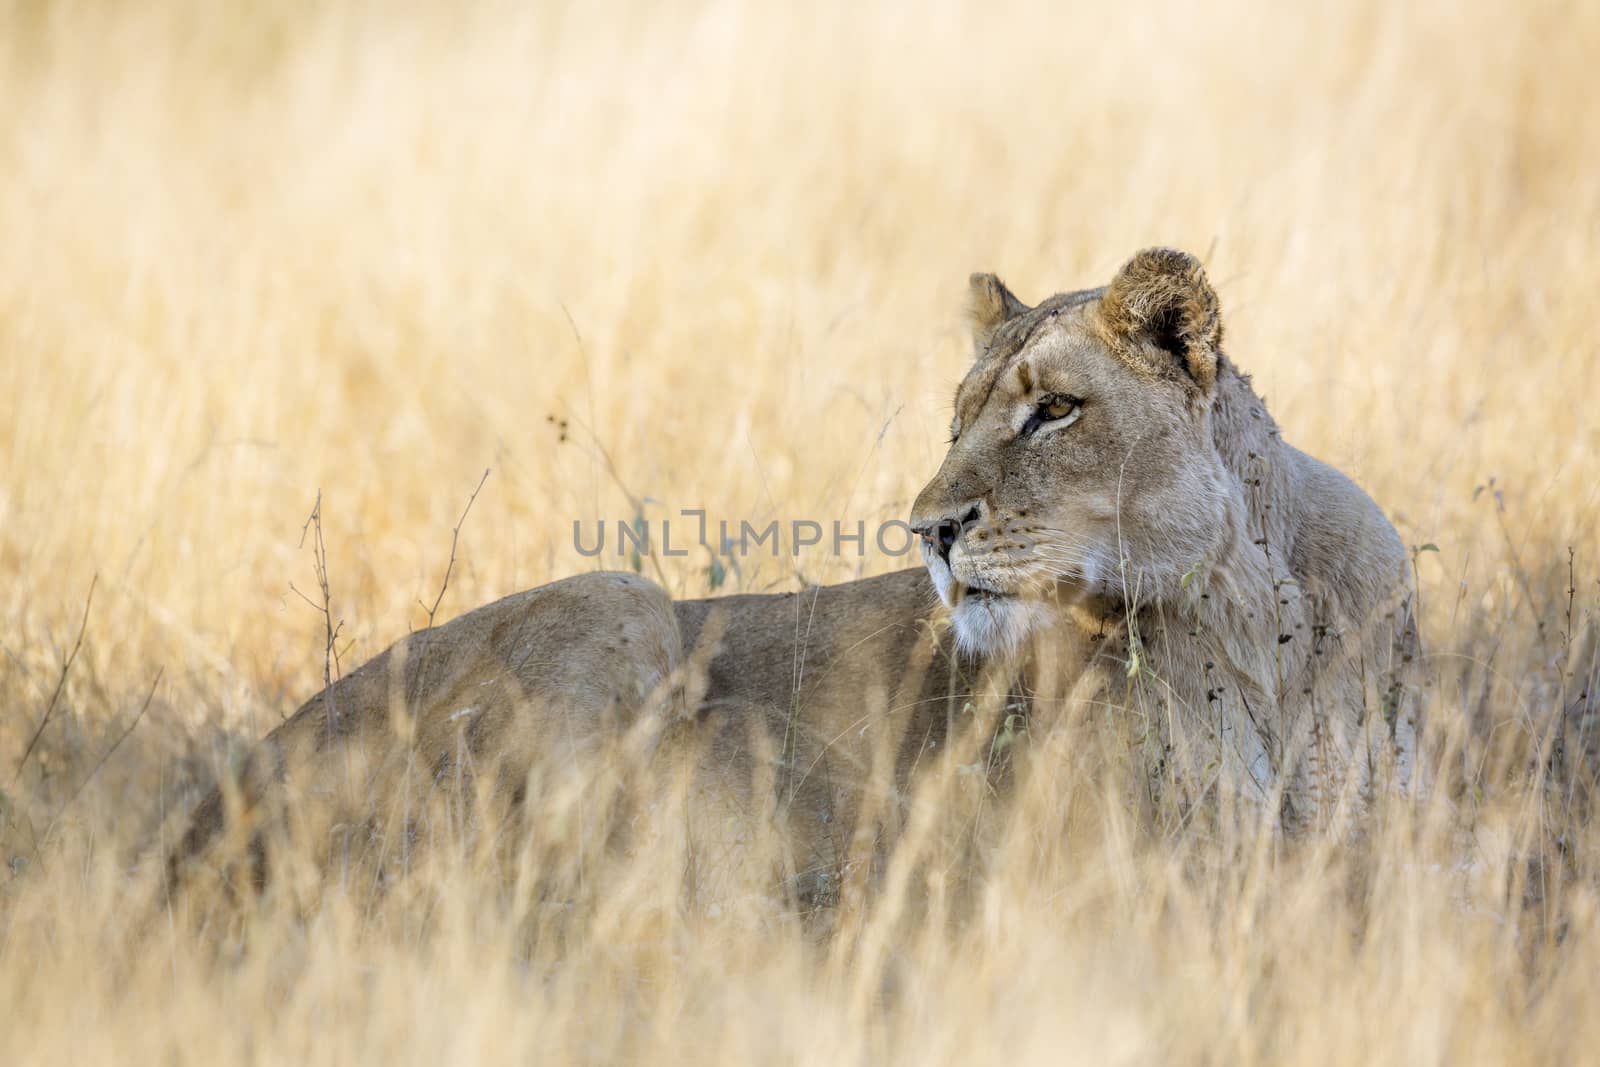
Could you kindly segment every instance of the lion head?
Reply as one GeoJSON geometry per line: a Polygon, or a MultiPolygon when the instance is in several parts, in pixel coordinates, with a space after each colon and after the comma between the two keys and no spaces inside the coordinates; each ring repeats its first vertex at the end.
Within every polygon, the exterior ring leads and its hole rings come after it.
{"type": "Polygon", "coordinates": [[[972,275],[970,299],[977,359],[958,389],[949,449],[938,472],[916,499],[911,518],[931,578],[951,613],[958,641],[968,652],[992,654],[1010,651],[1073,605],[1158,603],[1177,595],[1187,575],[1225,549],[1242,489],[1213,442],[1211,410],[1222,361],[1218,299],[1195,257],[1165,248],[1135,254],[1106,288],[1055,295],[1030,309],[991,274],[972,275]]]}

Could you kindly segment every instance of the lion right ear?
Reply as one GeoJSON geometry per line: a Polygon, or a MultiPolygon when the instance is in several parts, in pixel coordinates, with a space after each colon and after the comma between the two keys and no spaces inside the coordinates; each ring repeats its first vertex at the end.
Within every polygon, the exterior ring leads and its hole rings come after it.
{"type": "Polygon", "coordinates": [[[1159,374],[1176,368],[1203,393],[1209,393],[1216,378],[1222,334],[1218,299],[1198,259],[1186,253],[1166,248],[1150,248],[1138,253],[1120,269],[1101,300],[1100,315],[1110,334],[1131,357],[1159,374]]]}
{"type": "Polygon", "coordinates": [[[1005,322],[1030,309],[1009,290],[996,275],[989,273],[973,273],[969,280],[968,314],[972,325],[975,347],[980,355],[986,349],[996,329],[1005,322]]]}

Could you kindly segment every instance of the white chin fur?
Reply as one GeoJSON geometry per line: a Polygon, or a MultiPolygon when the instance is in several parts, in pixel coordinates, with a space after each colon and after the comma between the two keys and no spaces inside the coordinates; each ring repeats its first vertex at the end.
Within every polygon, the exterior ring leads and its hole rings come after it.
{"type": "Polygon", "coordinates": [[[1044,625],[1047,613],[1044,605],[1015,598],[999,598],[968,596],[952,607],[951,616],[958,647],[963,653],[974,656],[1008,656],[1018,651],[1029,637],[1044,625]]]}
{"type": "Polygon", "coordinates": [[[954,583],[953,576],[947,564],[936,559],[924,548],[923,553],[925,567],[939,597],[946,607],[952,607],[954,583]]]}
{"type": "Polygon", "coordinates": [[[1008,656],[1020,649],[1025,641],[1047,621],[1047,610],[1043,604],[1015,598],[996,598],[980,596],[958,596],[958,586],[948,565],[924,550],[924,560],[928,573],[940,598],[949,609],[958,650],[965,655],[976,657],[1008,656]]]}

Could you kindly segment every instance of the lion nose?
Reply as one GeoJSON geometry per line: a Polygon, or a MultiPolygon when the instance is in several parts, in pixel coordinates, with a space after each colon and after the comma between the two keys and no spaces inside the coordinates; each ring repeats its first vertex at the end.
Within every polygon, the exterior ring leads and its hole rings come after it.
{"type": "Polygon", "coordinates": [[[981,517],[977,506],[973,504],[960,519],[948,516],[926,522],[914,528],[926,544],[935,550],[942,560],[948,561],[950,552],[965,530],[976,524],[981,517]]]}

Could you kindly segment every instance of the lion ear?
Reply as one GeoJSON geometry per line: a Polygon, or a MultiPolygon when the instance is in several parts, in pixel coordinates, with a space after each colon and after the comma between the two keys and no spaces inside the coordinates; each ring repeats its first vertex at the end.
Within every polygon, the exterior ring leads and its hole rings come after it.
{"type": "Polygon", "coordinates": [[[996,275],[989,273],[973,273],[969,279],[968,315],[972,324],[975,346],[980,354],[986,348],[996,329],[1005,322],[1031,309],[1010,291],[996,275]]]}
{"type": "Polygon", "coordinates": [[[1208,393],[1215,382],[1222,336],[1219,303],[1198,259],[1187,253],[1161,247],[1139,252],[1120,269],[1101,300],[1100,317],[1113,338],[1125,342],[1137,358],[1162,360],[1169,367],[1174,361],[1203,393],[1208,393]]]}

